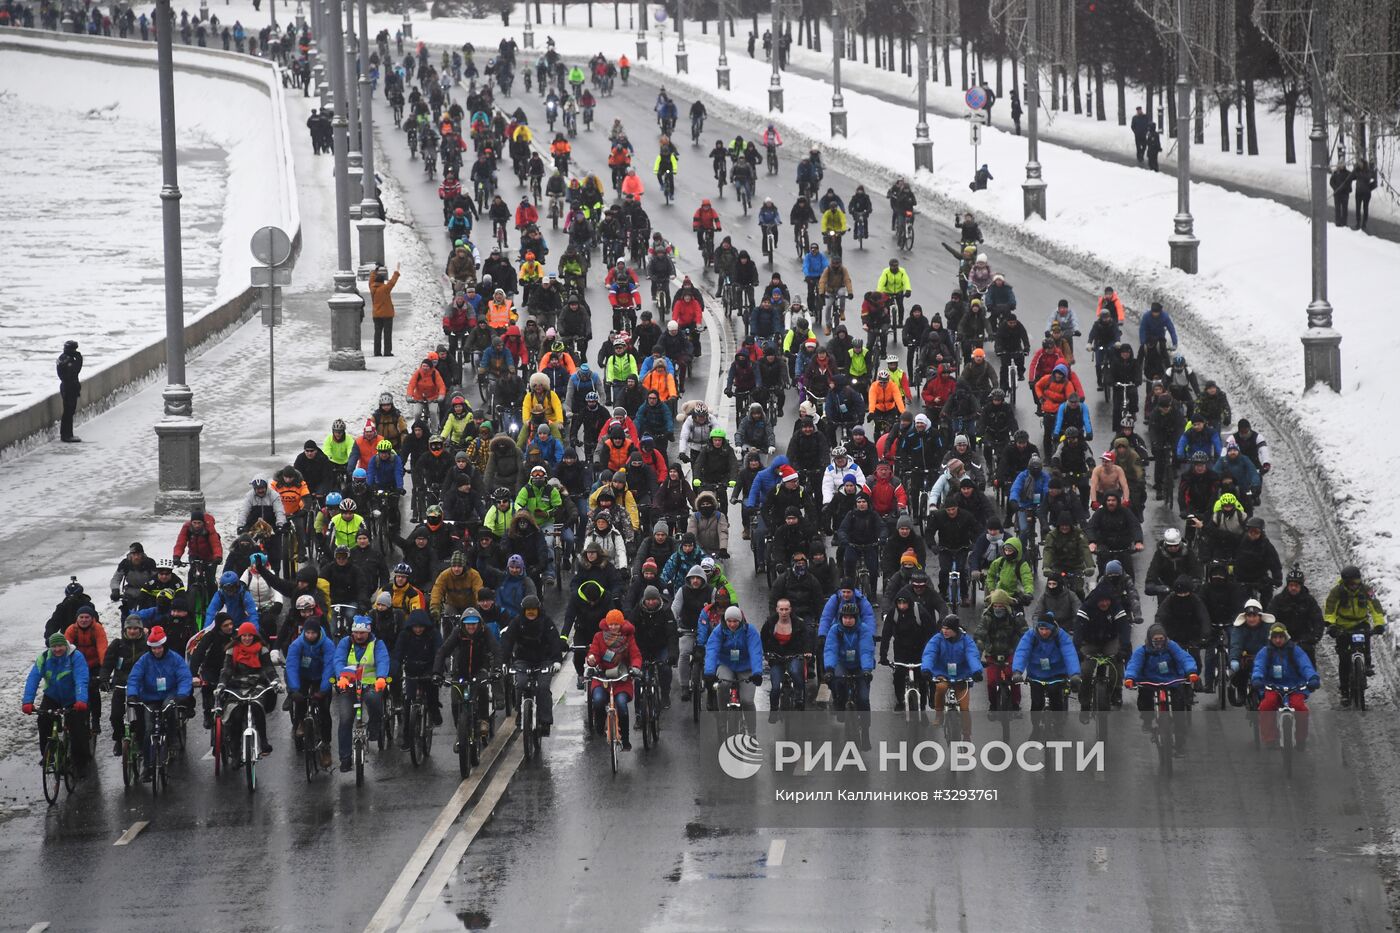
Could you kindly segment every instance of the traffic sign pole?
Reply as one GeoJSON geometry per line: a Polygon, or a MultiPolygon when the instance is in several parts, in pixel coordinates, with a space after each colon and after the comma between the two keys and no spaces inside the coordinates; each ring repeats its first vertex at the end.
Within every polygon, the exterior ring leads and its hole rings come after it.
{"type": "Polygon", "coordinates": [[[282,323],[282,289],[291,282],[291,268],[286,265],[291,255],[291,242],[286,233],[277,227],[267,226],[255,231],[250,246],[253,254],[260,264],[251,268],[251,285],[259,291],[254,306],[260,311],[263,325],[269,329],[269,394],[270,454],[276,455],[275,404],[275,327],[282,323]]]}

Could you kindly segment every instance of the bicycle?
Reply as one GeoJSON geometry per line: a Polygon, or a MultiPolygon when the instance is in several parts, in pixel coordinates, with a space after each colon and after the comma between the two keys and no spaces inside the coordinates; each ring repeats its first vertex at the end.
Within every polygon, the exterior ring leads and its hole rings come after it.
{"type": "Polygon", "coordinates": [[[865,240],[869,237],[868,220],[869,214],[864,212],[851,215],[852,219],[852,234],[857,243],[859,248],[863,251],[865,240]]]}
{"type": "Polygon", "coordinates": [[[322,718],[329,723],[328,698],[318,702],[308,695],[306,699],[307,707],[306,712],[301,721],[302,736],[301,743],[307,780],[311,781],[315,775],[321,771],[321,755],[328,747],[327,743],[320,739],[322,718]]]}
{"type": "MultiPolygon", "coordinates": [[[[127,700],[128,720],[133,707],[142,712],[151,713],[151,722],[146,739],[146,753],[151,772],[152,795],[157,797],[161,791],[168,789],[169,779],[169,739],[166,734],[167,716],[177,708],[175,698],[169,698],[158,706],[137,701],[127,700]]],[[[126,746],[124,742],[123,757],[123,775],[125,781],[127,770],[126,746]]],[[[135,752],[136,766],[139,774],[141,752],[135,752]]],[[[126,781],[127,787],[132,782],[126,781]]]]}
{"type": "Polygon", "coordinates": [[[559,194],[551,194],[549,197],[549,204],[547,210],[547,215],[551,222],[553,229],[557,231],[563,214],[562,208],[563,196],[559,194]]]}
{"type": "Polygon", "coordinates": [[[674,201],[675,195],[675,186],[674,173],[667,171],[662,171],[659,176],[659,180],[666,204],[669,205],[674,201]]]}
{"type": "Polygon", "coordinates": [[[858,748],[864,748],[868,745],[869,727],[868,719],[857,707],[858,688],[867,676],[863,673],[850,673],[842,675],[845,689],[845,702],[843,710],[841,710],[846,741],[856,743],[858,748]]]}
{"type": "MultiPolygon", "coordinates": [[[[944,548],[942,552],[947,553],[952,550],[952,562],[948,573],[947,600],[948,605],[954,612],[968,594],[964,592],[962,583],[963,551],[944,548]]],[[[921,514],[927,514],[925,509],[921,514]]]]}
{"type": "Polygon", "coordinates": [[[241,765],[244,771],[246,784],[250,793],[256,791],[256,765],[261,753],[261,740],[252,711],[253,703],[260,703],[266,694],[277,690],[278,685],[273,683],[252,694],[245,694],[225,687],[218,691],[220,704],[215,710],[216,731],[222,741],[215,756],[217,774],[222,760],[223,770],[241,765]],[[222,727],[238,706],[246,707],[244,715],[245,722],[240,744],[241,762],[235,760],[233,750],[228,747],[231,740],[222,727]]]}
{"type": "Polygon", "coordinates": [[[1372,631],[1371,626],[1363,624],[1360,628],[1354,630],[1349,634],[1350,652],[1347,661],[1350,673],[1347,696],[1352,709],[1362,712],[1366,709],[1365,693],[1367,685],[1366,681],[1371,669],[1369,661],[1371,654],[1370,642],[1372,631]]]}
{"type": "Polygon", "coordinates": [[[726,166],[722,164],[715,167],[714,172],[714,176],[718,185],[718,197],[723,199],[724,191],[727,183],[726,170],[726,166]]]}
{"type": "Polygon", "coordinates": [[[523,757],[527,763],[540,755],[542,734],[538,731],[536,701],[540,676],[550,676],[552,667],[536,668],[528,668],[518,667],[513,669],[513,673],[526,673],[526,681],[523,693],[520,699],[519,712],[516,722],[516,728],[521,732],[523,757]]]}
{"type": "Polygon", "coordinates": [[[970,728],[965,731],[961,706],[962,700],[968,697],[973,681],[969,679],[951,679],[939,676],[935,681],[935,687],[941,691],[943,700],[942,719],[943,732],[945,743],[951,747],[952,743],[962,741],[965,737],[965,733],[970,736],[970,728]]]}
{"type": "Polygon", "coordinates": [[[906,723],[922,722],[924,712],[927,708],[929,699],[928,684],[923,676],[921,663],[891,661],[890,667],[905,671],[905,685],[903,693],[903,708],[906,723]]]}
{"type": "Polygon", "coordinates": [[[1091,682],[1090,701],[1087,707],[1081,706],[1081,712],[1090,712],[1095,722],[1096,739],[1103,742],[1108,738],[1109,714],[1112,710],[1114,693],[1121,681],[1121,673],[1114,658],[1102,655],[1094,654],[1086,657],[1086,665],[1090,667],[1088,678],[1091,682]]]}
{"type": "Polygon", "coordinates": [[[777,230],[775,225],[762,225],[762,251],[770,266],[773,264],[777,241],[777,230]]]}
{"type": "Polygon", "coordinates": [[[434,180],[436,176],[436,166],[437,156],[435,151],[430,148],[424,148],[422,152],[424,172],[426,176],[429,180],[434,180]]]}
{"type": "Polygon", "coordinates": [[[766,167],[768,176],[775,175],[779,172],[777,153],[777,145],[772,143],[765,144],[766,152],[766,167]]]}
{"type": "MultiPolygon", "coordinates": [[[[1171,691],[1188,683],[1187,679],[1175,679],[1170,681],[1160,682],[1139,681],[1138,686],[1154,688],[1153,703],[1154,716],[1152,720],[1151,730],[1152,740],[1158,751],[1159,766],[1163,776],[1170,777],[1173,772],[1173,760],[1176,748],[1175,731],[1176,727],[1171,706],[1171,691]]],[[[1188,706],[1192,692],[1188,689],[1186,693],[1188,706]]]]}
{"type": "MultiPolygon", "coordinates": [[[[404,730],[407,739],[411,762],[416,766],[421,762],[426,762],[430,754],[433,737],[433,727],[430,708],[426,700],[427,689],[433,682],[432,675],[404,675],[404,687],[411,683],[417,685],[413,701],[408,705],[404,730]]],[[[386,722],[389,713],[386,708],[386,722]]]]}
{"type": "Polygon", "coordinates": [[[661,276],[651,278],[652,292],[652,299],[656,306],[658,315],[664,320],[669,314],[671,309],[670,276],[661,276]]]}
{"type": "Polygon", "coordinates": [[[989,655],[989,661],[984,667],[988,675],[995,669],[998,673],[998,678],[991,692],[990,701],[991,707],[989,715],[992,720],[1001,723],[1002,742],[1009,742],[1012,722],[1018,709],[1015,697],[1015,689],[1012,682],[1011,657],[1005,654],[989,655]]]}
{"type": "Polygon", "coordinates": [[[806,224],[799,223],[793,225],[794,244],[799,262],[807,252],[809,245],[809,236],[806,224]]]}
{"type": "Polygon", "coordinates": [[[1112,397],[1112,402],[1111,406],[1114,413],[1113,426],[1121,424],[1126,417],[1137,415],[1136,383],[1113,382],[1111,387],[1112,397]]]}
{"type": "Polygon", "coordinates": [[[753,193],[751,185],[747,182],[735,183],[736,194],[740,201],[745,216],[748,216],[752,203],[753,193]]]}
{"type": "Polygon", "coordinates": [[[479,763],[481,747],[485,746],[476,727],[476,718],[483,707],[487,712],[488,738],[494,736],[494,717],[491,716],[489,702],[482,704],[477,692],[479,688],[490,691],[485,679],[479,676],[468,678],[456,677],[451,683],[453,693],[451,710],[456,732],[454,750],[458,756],[459,770],[463,778],[469,777],[473,766],[479,763]]]}
{"type": "MultiPolygon", "coordinates": [[[[137,746],[135,723],[136,711],[129,702],[124,708],[123,731],[120,739],[123,781],[126,788],[139,781],[142,762],[142,750],[137,746]]],[[[111,702],[115,703],[116,695],[119,691],[125,693],[124,685],[113,684],[111,702]]]]}
{"type": "MultiPolygon", "coordinates": [[[[609,743],[612,774],[616,775],[619,765],[619,756],[622,750],[619,714],[615,702],[616,690],[615,684],[631,679],[631,671],[625,671],[619,677],[608,678],[600,676],[602,672],[595,668],[585,668],[584,675],[586,685],[594,681],[604,684],[607,691],[607,704],[604,713],[604,729],[603,734],[609,743]]],[[[591,723],[593,702],[591,698],[591,690],[586,686],[590,694],[585,707],[591,723]]]]}
{"type": "Polygon", "coordinates": [[[66,719],[72,707],[63,707],[47,712],[52,719],[49,736],[41,764],[44,794],[50,806],[56,804],[62,787],[71,794],[76,776],[72,756],[71,735],[68,730],[66,719]]]}
{"type": "Polygon", "coordinates": [[[705,268],[708,269],[713,265],[714,257],[714,229],[703,229],[699,233],[700,247],[704,262],[705,268]]]}
{"type": "Polygon", "coordinates": [[[1279,746],[1282,752],[1282,763],[1285,778],[1289,779],[1293,776],[1294,754],[1297,749],[1296,722],[1297,712],[1289,704],[1290,695],[1297,693],[1308,694],[1305,689],[1298,687],[1287,687],[1269,684],[1263,690],[1279,693],[1281,700],[1280,708],[1276,710],[1279,746]]]}
{"type": "Polygon", "coordinates": [[[1212,623],[1212,637],[1211,664],[1206,665],[1205,678],[1207,685],[1206,689],[1215,694],[1220,711],[1228,708],[1228,690],[1230,678],[1229,635],[1227,627],[1222,624],[1212,623]]]}
{"type": "Polygon", "coordinates": [[[806,704],[798,705],[798,691],[792,677],[789,665],[795,659],[802,658],[804,666],[804,681],[809,654],[793,655],[781,655],[769,654],[764,656],[769,665],[769,676],[772,677],[776,671],[779,679],[779,699],[777,709],[781,711],[792,711],[804,708],[806,704]]]}
{"type": "Polygon", "coordinates": [[[724,680],[716,683],[716,691],[723,689],[726,700],[722,716],[717,719],[718,739],[723,744],[730,736],[746,736],[752,734],[749,721],[743,709],[738,680],[724,680]]]}
{"type": "Polygon", "coordinates": [[[532,202],[536,205],[540,203],[542,195],[542,181],[540,176],[531,174],[529,181],[529,191],[532,202]]]}
{"type": "MultiPolygon", "coordinates": [[[[691,664],[690,693],[692,708],[692,718],[694,723],[699,723],[703,699],[706,691],[704,685],[703,670],[704,646],[697,641],[691,653],[691,664]]],[[[693,636],[695,632],[680,632],[682,636],[689,634],[693,636]]]]}
{"type": "Polygon", "coordinates": [[[698,147],[701,135],[703,131],[704,118],[696,118],[691,121],[691,127],[692,145],[698,147]]]}
{"type": "Polygon", "coordinates": [[[913,210],[904,210],[896,227],[896,235],[898,247],[903,251],[907,252],[913,250],[915,238],[914,215],[913,210]]]}
{"type": "Polygon", "coordinates": [[[660,688],[660,662],[655,660],[644,661],[640,680],[637,684],[635,721],[642,736],[644,748],[648,750],[659,743],[660,725],[664,703],[660,688]]]}

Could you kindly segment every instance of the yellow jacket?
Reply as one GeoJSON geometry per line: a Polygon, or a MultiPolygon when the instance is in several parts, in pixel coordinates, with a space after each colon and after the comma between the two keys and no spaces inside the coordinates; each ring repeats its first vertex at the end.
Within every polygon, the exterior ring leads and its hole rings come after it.
{"type": "Polygon", "coordinates": [[[521,418],[522,425],[529,425],[531,413],[535,404],[540,403],[544,408],[546,421],[552,424],[562,425],[564,420],[562,409],[562,404],[556,392],[551,390],[542,398],[528,390],[522,401],[521,418]]]}
{"type": "MultiPolygon", "coordinates": [[[[634,529],[640,529],[640,518],[635,498],[630,489],[627,489],[620,495],[613,489],[616,502],[626,510],[634,529]]],[[[598,498],[604,486],[600,486],[598,490],[593,491],[589,499],[590,512],[596,510],[598,498]]],[[[604,484],[610,488],[612,484],[604,484]]]]}
{"type": "Polygon", "coordinates": [[[845,213],[838,208],[832,207],[822,214],[821,221],[821,229],[823,233],[835,232],[844,233],[847,229],[847,219],[845,213]]]}

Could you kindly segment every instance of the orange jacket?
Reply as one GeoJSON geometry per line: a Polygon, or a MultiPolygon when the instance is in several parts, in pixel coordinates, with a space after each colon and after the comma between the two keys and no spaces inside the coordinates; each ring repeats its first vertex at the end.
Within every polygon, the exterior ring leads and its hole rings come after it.
{"type": "Polygon", "coordinates": [[[282,485],[274,480],[272,487],[282,499],[285,513],[289,517],[298,513],[303,507],[303,497],[310,495],[310,491],[306,483],[302,482],[297,485],[282,485]]]}
{"type": "Polygon", "coordinates": [[[107,634],[100,622],[95,621],[85,632],[75,621],[65,631],[65,637],[84,656],[90,670],[98,670],[104,658],[108,643],[107,634]]]}
{"type": "Polygon", "coordinates": [[[420,367],[415,370],[408,383],[407,392],[408,398],[418,401],[427,401],[443,398],[446,394],[446,386],[440,374],[433,368],[427,373],[420,367]]]}
{"type": "Polygon", "coordinates": [[[499,330],[503,330],[516,320],[517,315],[510,300],[506,300],[500,303],[493,301],[488,304],[486,319],[488,327],[499,330]]]}
{"type": "Polygon", "coordinates": [[[655,390],[662,402],[667,402],[677,396],[675,377],[668,371],[664,365],[657,365],[652,368],[642,380],[642,387],[648,392],[655,390]]]}
{"type": "Polygon", "coordinates": [[[893,410],[903,414],[905,408],[905,403],[903,395],[899,388],[892,380],[887,383],[882,383],[877,379],[871,383],[868,394],[868,408],[870,412],[887,412],[893,410]]]}
{"type": "Polygon", "coordinates": [[[603,451],[603,457],[606,461],[606,468],[615,471],[626,467],[632,451],[637,448],[632,442],[628,437],[620,447],[616,446],[610,441],[602,442],[598,448],[603,451]]]}
{"type": "Polygon", "coordinates": [[[621,185],[621,193],[624,195],[630,195],[639,200],[644,193],[644,186],[640,175],[628,175],[624,179],[621,185]]]}
{"type": "Polygon", "coordinates": [[[631,155],[625,146],[614,146],[610,152],[607,160],[610,167],[627,166],[631,165],[631,155]]]}
{"type": "Polygon", "coordinates": [[[565,370],[571,375],[577,371],[577,366],[571,355],[566,352],[554,353],[552,350],[543,354],[539,361],[538,368],[542,371],[546,370],[551,362],[556,359],[560,360],[565,370]]]}
{"type": "Polygon", "coordinates": [[[556,140],[550,144],[549,151],[554,156],[571,153],[571,144],[566,140],[556,140]]]}
{"type": "Polygon", "coordinates": [[[392,318],[396,315],[391,295],[391,291],[399,279],[399,272],[395,271],[386,283],[379,281],[377,275],[371,279],[369,287],[372,300],[372,319],[392,318]]]}
{"type": "Polygon", "coordinates": [[[1072,395],[1076,395],[1083,399],[1084,392],[1078,376],[1071,371],[1067,380],[1062,383],[1054,382],[1053,373],[1041,378],[1035,385],[1036,396],[1041,400],[1041,412],[1050,413],[1057,412],[1060,406],[1072,395]]]}
{"type": "Polygon", "coordinates": [[[1116,292],[1111,296],[1101,296],[1098,301],[1096,309],[1096,316],[1107,306],[1113,308],[1118,321],[1121,325],[1124,319],[1124,307],[1121,299],[1116,292]]]}

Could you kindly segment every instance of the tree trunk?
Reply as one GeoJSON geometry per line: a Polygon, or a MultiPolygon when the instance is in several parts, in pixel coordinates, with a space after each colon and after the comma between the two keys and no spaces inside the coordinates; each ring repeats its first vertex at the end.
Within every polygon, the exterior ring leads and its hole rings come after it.
{"type": "Polygon", "coordinates": [[[1058,67],[1052,67],[1050,73],[1051,95],[1051,99],[1050,110],[1055,111],[1060,111],[1060,75],[1058,67]]]}
{"type": "Polygon", "coordinates": [[[1285,116],[1285,159],[1287,164],[1295,164],[1297,160],[1294,128],[1296,120],[1299,92],[1285,85],[1284,94],[1285,116]]]}
{"type": "Polygon", "coordinates": [[[1247,78],[1245,82],[1245,122],[1246,150],[1247,154],[1253,156],[1258,155],[1258,146],[1257,129],[1255,117],[1255,101],[1254,78],[1247,78]]]}
{"type": "Polygon", "coordinates": [[[1227,154],[1230,150],[1230,122],[1229,118],[1232,101],[1229,95],[1223,94],[1219,96],[1220,121],[1221,151],[1227,154]]]}
{"type": "Polygon", "coordinates": [[[986,79],[985,67],[982,50],[980,46],[975,50],[976,70],[976,76],[973,82],[975,84],[984,84],[986,79]]]}
{"type": "Polygon", "coordinates": [[[869,48],[868,35],[863,28],[860,33],[862,52],[862,64],[869,64],[869,48]]]}
{"type": "Polygon", "coordinates": [[[1120,71],[1115,74],[1115,79],[1117,94],[1117,121],[1119,126],[1123,126],[1127,124],[1126,104],[1126,84],[1124,76],[1120,71]]]}
{"type": "Polygon", "coordinates": [[[1198,86],[1195,90],[1194,101],[1194,124],[1193,141],[1199,145],[1204,145],[1204,112],[1205,108],[1203,91],[1198,86]]]}
{"type": "Polygon", "coordinates": [[[946,88],[952,86],[950,43],[945,35],[942,46],[944,69],[944,80],[946,88]]]}
{"type": "Polygon", "coordinates": [[[960,70],[961,82],[960,88],[966,88],[969,86],[968,65],[968,55],[967,40],[965,35],[961,35],[959,38],[961,72],[960,70]]]}
{"type": "Polygon", "coordinates": [[[1166,99],[1167,107],[1167,119],[1169,131],[1169,138],[1176,138],[1178,134],[1177,96],[1169,86],[1164,86],[1163,93],[1166,99]]]}
{"type": "MultiPolygon", "coordinates": [[[[1083,113],[1083,107],[1081,99],[1080,86],[1080,68],[1076,65],[1072,73],[1072,88],[1073,112],[1078,115],[1083,113]]],[[[1069,72],[1067,68],[1066,73],[1067,80],[1071,80],[1069,76],[1069,72]]]]}
{"type": "Polygon", "coordinates": [[[620,30],[620,4],[615,0],[614,1],[614,6],[615,30],[620,30]]]}
{"type": "MultiPolygon", "coordinates": [[[[1021,89],[1019,62],[1017,57],[1014,54],[1010,56],[1011,72],[1011,87],[1020,95],[1021,89]]],[[[1027,105],[1023,94],[1022,101],[1023,107],[1027,105]]]]}
{"type": "MultiPolygon", "coordinates": [[[[813,50],[818,53],[822,53],[821,22],[820,18],[814,16],[812,29],[813,41],[813,50]]],[[[833,42],[836,40],[833,34],[833,42]]]]}
{"type": "Polygon", "coordinates": [[[1104,98],[1104,71],[1101,63],[1096,62],[1093,67],[1094,78],[1096,82],[1095,99],[1095,106],[1097,118],[1100,122],[1106,121],[1106,116],[1104,98]]]}
{"type": "Polygon", "coordinates": [[[1003,80],[1003,73],[1004,55],[998,54],[996,58],[996,74],[995,93],[997,98],[1003,97],[1003,91],[1004,87],[1003,80]]]}
{"type": "Polygon", "coordinates": [[[592,0],[587,3],[587,13],[588,27],[593,29],[593,4],[592,0]]]}

